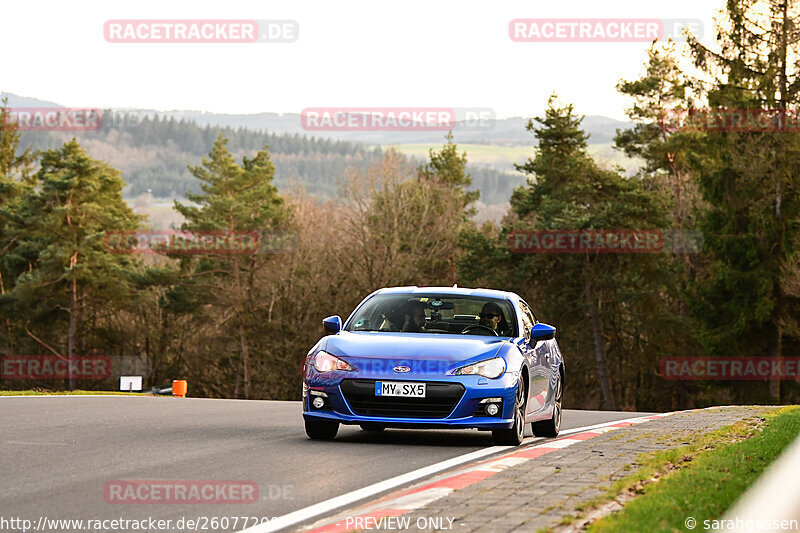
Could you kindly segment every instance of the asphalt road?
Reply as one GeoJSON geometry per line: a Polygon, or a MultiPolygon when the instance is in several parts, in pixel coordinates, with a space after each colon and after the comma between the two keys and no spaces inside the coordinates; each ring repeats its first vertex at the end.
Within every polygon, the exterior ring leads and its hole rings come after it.
{"type": "MultiPolygon", "coordinates": [[[[117,396],[113,397],[0,397],[0,517],[21,517],[37,522],[41,516],[51,519],[84,519],[145,518],[172,519],[223,516],[278,516],[408,472],[493,445],[489,433],[470,430],[388,430],[378,434],[362,432],[357,426],[342,426],[335,442],[312,442],[305,437],[299,402],[186,399],[117,396]],[[108,503],[104,495],[105,484],[119,480],[230,480],[255,482],[259,488],[259,503],[246,504],[130,504],[108,503]]],[[[565,410],[563,430],[636,416],[643,413],[565,410]]]]}

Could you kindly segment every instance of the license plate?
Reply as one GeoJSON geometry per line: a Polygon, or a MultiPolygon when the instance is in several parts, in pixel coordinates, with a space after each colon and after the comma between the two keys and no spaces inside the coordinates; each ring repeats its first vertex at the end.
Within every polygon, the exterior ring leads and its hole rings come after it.
{"type": "Polygon", "coordinates": [[[411,397],[417,397],[424,398],[426,393],[426,383],[392,382],[384,382],[378,381],[376,383],[375,392],[376,396],[388,396],[411,397]]]}

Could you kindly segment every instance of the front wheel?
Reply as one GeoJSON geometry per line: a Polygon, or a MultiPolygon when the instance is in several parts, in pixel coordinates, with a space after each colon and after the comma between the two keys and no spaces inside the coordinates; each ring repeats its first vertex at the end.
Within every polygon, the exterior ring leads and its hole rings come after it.
{"type": "Polygon", "coordinates": [[[509,429],[500,429],[492,430],[493,439],[496,445],[518,446],[522,443],[525,424],[525,415],[526,393],[525,386],[521,377],[518,383],[515,397],[514,416],[514,425],[509,429]]]}
{"type": "Polygon", "coordinates": [[[338,432],[339,423],[334,421],[320,420],[305,420],[305,430],[308,437],[313,440],[333,440],[338,432]]]}
{"type": "Polygon", "coordinates": [[[532,423],[532,431],[535,436],[544,437],[557,437],[560,430],[562,415],[562,404],[563,388],[561,374],[559,373],[556,390],[553,412],[551,419],[539,422],[532,423]]]}

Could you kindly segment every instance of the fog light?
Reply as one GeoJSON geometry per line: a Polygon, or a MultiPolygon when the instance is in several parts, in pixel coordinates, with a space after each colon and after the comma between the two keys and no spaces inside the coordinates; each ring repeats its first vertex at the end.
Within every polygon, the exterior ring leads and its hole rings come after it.
{"type": "Polygon", "coordinates": [[[318,396],[313,399],[312,403],[315,408],[320,409],[324,406],[325,400],[321,397],[318,396]]]}
{"type": "Polygon", "coordinates": [[[499,412],[499,408],[497,404],[490,404],[486,406],[486,411],[489,416],[495,416],[499,412]]]}

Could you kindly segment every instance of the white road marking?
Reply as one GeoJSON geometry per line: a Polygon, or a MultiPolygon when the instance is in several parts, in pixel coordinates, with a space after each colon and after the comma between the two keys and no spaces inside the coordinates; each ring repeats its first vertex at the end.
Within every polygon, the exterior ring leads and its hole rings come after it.
{"type": "Polygon", "coordinates": [[[6,444],[15,445],[36,445],[59,446],[68,446],[70,443],[50,442],[34,442],[12,441],[5,441],[6,444]]]}
{"type": "Polygon", "coordinates": [[[256,525],[242,531],[249,533],[264,533],[276,531],[288,527],[361,500],[373,497],[380,493],[399,487],[435,473],[451,468],[460,464],[514,448],[513,446],[493,446],[444,461],[350,492],[273,519],[266,523],[256,525]]]}
{"type": "MultiPolygon", "coordinates": [[[[271,533],[306,521],[344,506],[369,498],[373,498],[379,494],[453,467],[493,454],[519,448],[514,446],[493,446],[484,449],[469,453],[422,468],[318,503],[273,519],[268,522],[259,524],[243,530],[238,533],[271,533]]],[[[558,436],[564,436],[624,422],[641,421],[646,417],[639,417],[614,421],[562,431],[558,436]]],[[[541,438],[526,438],[522,445],[544,440],[541,438]]]]}
{"type": "Polygon", "coordinates": [[[498,472],[507,468],[511,467],[527,462],[528,458],[522,458],[510,456],[492,461],[489,463],[476,467],[475,470],[484,471],[491,471],[498,472]]]}
{"type": "Polygon", "coordinates": [[[577,443],[582,442],[582,441],[575,439],[560,439],[552,442],[546,443],[536,447],[546,448],[559,449],[567,447],[577,443]]]}
{"type": "Polygon", "coordinates": [[[157,397],[156,395],[152,395],[143,393],[141,394],[46,394],[16,395],[0,395],[0,398],[106,398],[110,397],[125,398],[150,397],[157,397]]]}
{"type": "Polygon", "coordinates": [[[435,487],[396,498],[374,507],[370,508],[369,512],[375,512],[383,510],[392,509],[414,510],[424,506],[432,501],[450,494],[454,489],[447,487],[435,487]]]}

